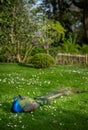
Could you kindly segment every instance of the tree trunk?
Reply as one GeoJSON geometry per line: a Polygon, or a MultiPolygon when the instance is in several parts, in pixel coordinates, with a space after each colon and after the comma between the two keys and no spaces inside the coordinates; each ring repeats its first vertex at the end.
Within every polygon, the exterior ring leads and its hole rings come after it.
{"type": "Polygon", "coordinates": [[[52,1],[53,9],[53,14],[55,15],[57,9],[56,6],[56,0],[54,0],[52,1]]]}
{"type": "Polygon", "coordinates": [[[18,43],[17,48],[17,61],[19,62],[23,62],[21,61],[20,48],[20,44],[18,40],[18,42],[17,45],[18,43]]]}
{"type": "Polygon", "coordinates": [[[27,59],[29,54],[31,54],[33,47],[31,44],[27,49],[23,58],[22,63],[25,63],[27,59]]]}
{"type": "Polygon", "coordinates": [[[88,43],[88,0],[85,0],[84,3],[84,31],[86,40],[88,43]]]}

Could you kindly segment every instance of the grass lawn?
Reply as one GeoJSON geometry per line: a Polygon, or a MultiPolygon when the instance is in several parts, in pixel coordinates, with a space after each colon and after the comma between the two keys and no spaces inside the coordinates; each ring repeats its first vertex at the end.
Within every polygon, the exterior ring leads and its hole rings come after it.
{"type": "Polygon", "coordinates": [[[77,88],[81,90],[86,90],[88,91],[88,67],[78,66],[57,66],[47,69],[37,69],[28,67],[20,66],[17,64],[0,64],[0,130],[52,130],[87,130],[88,128],[88,92],[87,92],[79,94],[75,94],[71,96],[66,97],[62,97],[58,99],[55,99],[51,104],[43,106],[30,113],[20,113],[16,114],[11,112],[11,108],[12,100],[13,97],[19,95],[17,94],[25,95],[31,97],[41,96],[42,95],[52,91],[58,88],[66,88],[68,87],[77,88]]]}

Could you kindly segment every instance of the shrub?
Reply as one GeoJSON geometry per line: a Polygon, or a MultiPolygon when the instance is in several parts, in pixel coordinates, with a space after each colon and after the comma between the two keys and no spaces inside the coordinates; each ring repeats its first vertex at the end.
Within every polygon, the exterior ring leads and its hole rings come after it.
{"type": "Polygon", "coordinates": [[[70,33],[68,38],[63,40],[63,45],[62,43],[61,48],[62,50],[60,51],[67,53],[77,53],[78,55],[80,47],[76,42],[76,34],[75,36],[71,36],[73,35],[71,34],[70,33]]]}
{"type": "Polygon", "coordinates": [[[5,55],[0,55],[0,62],[7,62],[7,57],[3,56],[5,55]]]}
{"type": "Polygon", "coordinates": [[[36,47],[32,50],[31,55],[33,56],[38,53],[46,53],[46,50],[44,48],[40,47],[36,47]]]}
{"type": "Polygon", "coordinates": [[[60,47],[59,46],[57,47],[50,47],[49,50],[50,55],[54,57],[55,58],[60,51],[60,47]]]}
{"type": "Polygon", "coordinates": [[[43,53],[40,53],[36,54],[32,57],[30,62],[32,62],[30,63],[34,65],[34,67],[39,68],[47,68],[53,65],[54,63],[54,59],[51,55],[43,53]]]}
{"type": "Polygon", "coordinates": [[[84,54],[88,54],[88,45],[84,44],[83,45],[81,49],[81,52],[84,54]]]}

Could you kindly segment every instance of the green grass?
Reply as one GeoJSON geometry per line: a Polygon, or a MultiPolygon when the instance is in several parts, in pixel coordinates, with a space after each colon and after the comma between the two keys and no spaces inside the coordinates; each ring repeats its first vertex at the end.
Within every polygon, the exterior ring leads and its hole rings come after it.
{"type": "Polygon", "coordinates": [[[79,66],[56,66],[49,69],[37,69],[28,67],[20,66],[16,64],[0,64],[0,130],[52,130],[87,130],[88,128],[88,94],[87,92],[66,97],[62,97],[58,99],[55,99],[51,104],[41,107],[33,112],[29,113],[20,113],[16,114],[11,112],[11,108],[12,100],[13,97],[19,95],[17,94],[25,95],[30,97],[34,97],[42,95],[54,90],[58,88],[65,88],[69,87],[76,88],[82,90],[87,90],[88,92],[88,69],[87,67],[79,66]]]}

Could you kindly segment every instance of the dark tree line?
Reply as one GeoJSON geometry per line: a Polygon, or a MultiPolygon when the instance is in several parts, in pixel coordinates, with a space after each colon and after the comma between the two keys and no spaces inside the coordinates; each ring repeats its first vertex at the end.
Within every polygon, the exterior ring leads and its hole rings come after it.
{"type": "Polygon", "coordinates": [[[81,42],[86,42],[87,44],[88,40],[88,0],[44,0],[43,2],[45,3],[45,7],[48,9],[46,9],[46,13],[47,13],[49,18],[52,18],[60,21],[65,28],[66,28],[67,32],[77,33],[78,35],[78,40],[81,44],[81,42]],[[51,10],[52,7],[52,12],[51,10]]]}

